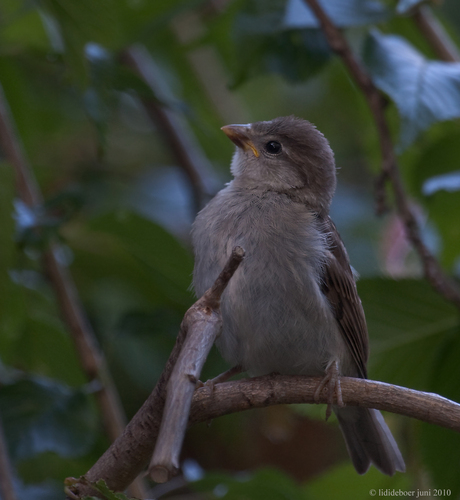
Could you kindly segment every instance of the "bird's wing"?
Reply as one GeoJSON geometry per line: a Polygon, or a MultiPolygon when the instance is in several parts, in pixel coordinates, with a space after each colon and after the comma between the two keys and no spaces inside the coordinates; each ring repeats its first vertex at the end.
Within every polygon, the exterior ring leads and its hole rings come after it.
{"type": "Polygon", "coordinates": [[[322,291],[330,303],[344,339],[354,360],[360,376],[365,379],[367,375],[366,365],[369,351],[367,327],[363,308],[357,290],[353,274],[345,247],[337,230],[331,219],[327,217],[325,221],[325,229],[329,234],[330,239],[328,259],[324,271],[322,291]]]}

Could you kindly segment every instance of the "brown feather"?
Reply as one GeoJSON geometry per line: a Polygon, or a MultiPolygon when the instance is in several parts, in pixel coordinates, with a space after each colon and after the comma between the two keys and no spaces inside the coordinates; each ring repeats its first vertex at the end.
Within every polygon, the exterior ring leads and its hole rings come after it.
{"type": "Polygon", "coordinates": [[[322,290],[332,307],[344,339],[354,360],[360,377],[367,378],[367,371],[366,367],[369,351],[368,332],[363,308],[357,290],[346,249],[336,228],[330,217],[326,217],[324,221],[326,230],[330,236],[329,258],[326,264],[322,290]]]}

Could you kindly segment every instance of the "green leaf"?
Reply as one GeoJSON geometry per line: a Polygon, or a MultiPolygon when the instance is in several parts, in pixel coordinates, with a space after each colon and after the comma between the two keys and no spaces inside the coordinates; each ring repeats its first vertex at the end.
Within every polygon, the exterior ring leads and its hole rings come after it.
{"type": "Polygon", "coordinates": [[[190,306],[194,297],[188,290],[190,286],[193,267],[193,260],[191,254],[173,237],[159,226],[131,212],[124,212],[120,214],[108,214],[93,220],[90,225],[92,230],[112,236],[118,244],[141,265],[151,278],[151,288],[158,287],[164,296],[175,303],[190,306]]]}
{"type": "MultiPolygon", "coordinates": [[[[0,248],[0,350],[3,362],[14,367],[35,372],[45,376],[59,379],[73,385],[84,383],[82,372],[76,355],[74,346],[63,324],[59,318],[55,300],[42,275],[34,266],[35,262],[28,260],[18,252],[14,237],[13,203],[14,189],[14,170],[10,165],[0,164],[0,248]]],[[[28,218],[27,211],[19,217],[28,218]]],[[[35,221],[35,216],[31,215],[32,221],[35,221]]],[[[25,227],[25,220],[20,223],[25,227]]]]}
{"type": "Polygon", "coordinates": [[[291,29],[285,26],[283,20],[285,5],[284,0],[272,0],[266,3],[254,0],[245,4],[235,19],[233,30],[233,36],[235,43],[236,54],[233,86],[239,85],[248,79],[260,74],[269,73],[278,73],[291,82],[297,82],[302,81],[319,71],[329,59],[331,55],[330,49],[321,31],[316,29],[291,29]]]}
{"type": "MultiPolygon", "coordinates": [[[[439,488],[452,489],[451,498],[458,498],[460,491],[460,478],[458,474],[458,464],[460,460],[460,435],[452,430],[422,423],[420,430],[420,441],[423,460],[431,474],[432,484],[439,488]]],[[[459,376],[458,361],[460,354],[460,342],[457,330],[449,336],[444,345],[432,375],[432,387],[439,393],[455,401],[460,402],[460,387],[457,381],[459,376]]]]}
{"type": "Polygon", "coordinates": [[[374,496],[379,498],[378,491],[390,489],[407,491],[412,489],[412,481],[409,474],[397,474],[392,477],[385,476],[379,471],[373,467],[363,476],[358,475],[351,464],[346,464],[334,468],[330,471],[313,480],[305,486],[305,491],[309,496],[307,497],[315,500],[327,499],[354,500],[368,500],[374,496]]]}
{"type": "Polygon", "coordinates": [[[97,418],[88,397],[83,391],[71,389],[67,386],[48,379],[35,377],[25,377],[11,383],[6,382],[0,389],[0,408],[5,431],[7,437],[11,455],[13,459],[24,459],[49,450],[66,457],[78,456],[88,452],[94,441],[97,427],[97,418]]]}
{"type": "Polygon", "coordinates": [[[122,31],[119,17],[120,11],[115,0],[102,0],[95,2],[88,0],[81,0],[77,2],[70,0],[41,0],[40,4],[43,11],[53,22],[55,29],[59,31],[64,43],[64,56],[75,79],[80,85],[87,81],[88,70],[84,55],[84,47],[89,41],[112,47],[117,45],[117,41],[122,31]]]}
{"type": "Polygon", "coordinates": [[[2,2],[2,13],[0,37],[3,52],[8,47],[16,50],[20,49],[45,50],[49,50],[49,42],[46,31],[43,25],[43,21],[38,10],[30,7],[26,6],[26,2],[20,2],[16,1],[7,6],[4,5],[10,2],[2,2]]]}
{"type": "MultiPolygon", "coordinates": [[[[458,360],[460,353],[460,334],[458,310],[439,295],[423,280],[403,280],[374,279],[359,281],[358,288],[366,314],[371,340],[370,377],[379,380],[427,392],[433,392],[460,402],[460,387],[458,383],[460,376],[460,367],[458,360]]],[[[460,436],[452,431],[423,424],[419,433],[422,453],[425,461],[433,475],[433,485],[451,489],[455,498],[460,488],[457,465],[460,461],[460,436]]]]}
{"type": "MultiPolygon", "coordinates": [[[[391,11],[380,2],[375,0],[320,0],[319,3],[323,8],[326,13],[337,27],[343,28],[376,23],[384,21],[390,17],[391,11]]],[[[315,15],[305,1],[301,0],[289,0],[287,3],[284,21],[285,26],[291,28],[319,28],[319,23],[315,15]]]]}
{"type": "Polygon", "coordinates": [[[121,379],[119,383],[120,388],[128,382],[134,383],[137,387],[146,393],[150,392],[152,388],[152,381],[158,380],[173,347],[180,325],[182,316],[171,310],[159,308],[149,314],[138,311],[129,311],[121,316],[114,329],[114,334],[106,338],[107,352],[112,362],[117,361],[116,377],[121,379]]]}
{"type": "Polygon", "coordinates": [[[429,221],[434,222],[439,233],[442,238],[441,257],[443,265],[447,268],[458,273],[457,266],[459,262],[460,252],[460,227],[449,215],[460,213],[460,193],[457,191],[453,192],[439,191],[426,198],[425,204],[428,210],[429,221]]]}
{"type": "Polygon", "coordinates": [[[376,85],[394,101],[401,117],[400,148],[403,149],[409,146],[421,132],[436,122],[450,120],[460,117],[460,63],[429,61],[402,37],[393,35],[385,35],[374,29],[368,37],[365,46],[365,62],[376,85]]]}
{"type": "Polygon", "coordinates": [[[439,175],[432,177],[425,181],[422,188],[424,196],[430,196],[440,191],[451,192],[455,192],[460,190],[460,171],[455,171],[444,174],[439,175]]]}
{"type": "Polygon", "coordinates": [[[430,473],[431,484],[443,490],[450,490],[450,492],[439,496],[455,498],[459,498],[460,490],[460,478],[458,471],[460,440],[459,434],[448,429],[427,424],[423,424],[419,436],[421,447],[422,458],[430,473]]]}
{"type": "MultiPolygon", "coordinates": [[[[116,493],[109,489],[105,481],[101,479],[95,483],[90,483],[92,487],[100,493],[104,495],[104,500],[131,500],[127,496],[122,493],[116,493]]],[[[97,497],[83,497],[87,500],[90,500],[97,497]]]]}
{"type": "Polygon", "coordinates": [[[412,180],[413,190],[423,204],[428,216],[428,220],[433,223],[442,239],[440,256],[442,263],[446,268],[454,270],[460,255],[460,226],[452,221],[451,214],[460,213],[460,173],[458,169],[458,158],[460,154],[460,145],[457,132],[443,135],[424,150],[418,161],[413,165],[412,180]]]}
{"type": "Polygon", "coordinates": [[[240,500],[244,499],[259,500],[307,500],[311,497],[304,493],[301,488],[291,479],[286,475],[278,470],[265,468],[256,471],[252,473],[242,473],[231,476],[225,474],[213,473],[207,474],[205,478],[189,484],[194,490],[208,493],[210,498],[224,498],[227,500],[240,500]]]}
{"type": "Polygon", "coordinates": [[[89,81],[90,85],[85,92],[83,98],[83,102],[86,112],[97,128],[99,135],[100,143],[104,150],[106,145],[106,132],[111,111],[117,101],[113,89],[113,84],[115,69],[115,64],[112,56],[109,51],[100,45],[93,42],[90,42],[85,45],[85,53],[89,68],[89,81]]]}
{"type": "MultiPolygon", "coordinates": [[[[362,300],[371,341],[370,368],[370,377],[375,379],[421,390],[435,390],[433,383],[436,368],[445,345],[453,331],[459,330],[458,310],[434,291],[425,280],[396,280],[376,278],[358,280],[358,291],[362,300]]],[[[460,367],[453,367],[460,377],[460,367]]]]}

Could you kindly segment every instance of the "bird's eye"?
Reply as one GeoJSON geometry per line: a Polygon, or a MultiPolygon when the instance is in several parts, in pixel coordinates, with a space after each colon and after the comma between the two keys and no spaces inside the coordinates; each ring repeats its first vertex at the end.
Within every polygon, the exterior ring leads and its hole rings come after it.
{"type": "Polygon", "coordinates": [[[268,153],[273,154],[278,154],[281,152],[282,148],[280,143],[276,141],[270,141],[265,145],[265,149],[268,153]]]}

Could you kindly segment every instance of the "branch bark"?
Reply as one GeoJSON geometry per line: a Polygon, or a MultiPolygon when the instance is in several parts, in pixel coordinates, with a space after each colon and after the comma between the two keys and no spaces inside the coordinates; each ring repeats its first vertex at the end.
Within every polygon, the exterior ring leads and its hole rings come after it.
{"type": "MultiPolygon", "coordinates": [[[[190,415],[190,424],[204,422],[231,413],[281,404],[316,404],[315,393],[322,380],[321,377],[290,376],[282,375],[268,375],[260,377],[217,384],[212,391],[205,387],[196,390],[193,400],[190,415]]],[[[343,401],[345,405],[373,408],[403,415],[460,432],[460,404],[433,393],[427,393],[372,380],[347,377],[340,377],[343,401]]],[[[328,404],[327,390],[320,394],[320,403],[328,404]]]]}
{"type": "Polygon", "coordinates": [[[168,384],[166,402],[159,434],[149,469],[149,473],[152,479],[157,482],[165,482],[177,474],[179,467],[179,457],[188,422],[191,401],[204,364],[211,348],[222,327],[222,319],[220,311],[220,302],[221,296],[231,278],[244,257],[244,250],[240,247],[235,247],[227,264],[211,289],[188,310],[184,318],[183,327],[187,330],[186,339],[168,384]]]}
{"type": "MultiPolygon", "coordinates": [[[[57,244],[50,244],[43,256],[43,267],[49,279],[59,305],[63,319],[67,326],[74,342],[81,365],[89,381],[97,381],[99,386],[95,395],[102,417],[107,435],[111,441],[115,440],[122,432],[127,421],[115,387],[105,363],[105,359],[99,351],[95,337],[90,325],[87,321],[73,280],[68,270],[60,261],[57,255],[59,248],[57,244]]],[[[2,88],[0,86],[0,138],[6,157],[13,167],[16,175],[16,187],[18,195],[24,203],[33,208],[42,204],[43,198],[31,168],[27,160],[2,88]]],[[[132,489],[134,494],[142,496],[144,491],[141,483],[136,481],[132,489]]]]}
{"type": "MultiPolygon", "coordinates": [[[[421,260],[425,276],[433,288],[460,309],[460,292],[456,286],[444,273],[439,263],[423,242],[416,216],[410,205],[400,174],[389,128],[385,115],[385,100],[353,53],[345,37],[333,23],[316,0],[304,0],[315,14],[332,50],[341,58],[364,95],[374,118],[378,133],[382,158],[382,175],[379,180],[380,190],[384,184],[383,180],[389,180],[394,193],[397,212],[403,223],[409,240],[418,254],[421,260]]],[[[383,199],[382,193],[378,194],[378,204],[382,207],[383,199]]]]}
{"type": "MultiPolygon", "coordinates": [[[[254,408],[259,408],[281,404],[316,404],[315,392],[322,379],[317,377],[268,375],[260,377],[216,384],[213,388],[205,386],[196,390],[192,401],[189,420],[190,425],[206,422],[221,416],[254,408]]],[[[426,393],[376,381],[344,377],[340,377],[343,401],[346,405],[373,408],[403,415],[460,432],[460,404],[433,393],[426,393]]],[[[157,439],[161,418],[161,408],[150,403],[155,400],[157,388],[127,427],[130,431],[124,433],[114,445],[121,454],[114,453],[110,461],[100,460],[86,475],[86,480],[93,482],[103,478],[111,489],[116,491],[123,490],[129,483],[130,477],[134,477],[142,468],[141,462],[146,463],[157,439]]],[[[92,492],[78,484],[73,490],[77,498],[92,492]]],[[[319,404],[328,404],[328,395],[324,390],[320,396],[319,404]]]]}
{"type": "Polygon", "coordinates": [[[151,469],[156,480],[163,481],[178,469],[178,457],[187,425],[191,399],[203,364],[221,326],[220,305],[220,298],[228,283],[244,257],[244,250],[240,247],[235,247],[226,265],[214,284],[185,314],[175,345],[164,370],[154,390],[120,436],[85,475],[83,481],[71,487],[73,494],[79,497],[97,494],[87,484],[103,479],[113,491],[123,491],[143,469],[151,456],[158,436],[161,431],[160,446],[152,462],[151,469]]]}

